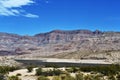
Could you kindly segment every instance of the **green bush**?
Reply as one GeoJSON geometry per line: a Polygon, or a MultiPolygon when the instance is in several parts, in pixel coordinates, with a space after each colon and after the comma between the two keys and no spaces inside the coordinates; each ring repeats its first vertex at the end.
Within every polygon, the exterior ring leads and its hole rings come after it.
{"type": "Polygon", "coordinates": [[[54,74],[52,75],[58,76],[63,73],[61,72],[63,71],[56,69],[55,69],[52,71],[50,72],[54,74]]]}
{"type": "Polygon", "coordinates": [[[42,75],[42,68],[38,68],[37,70],[36,68],[36,75],[39,75],[37,76],[42,75]]]}
{"type": "Polygon", "coordinates": [[[27,68],[28,72],[32,72],[33,68],[33,66],[27,66],[27,68]]]}

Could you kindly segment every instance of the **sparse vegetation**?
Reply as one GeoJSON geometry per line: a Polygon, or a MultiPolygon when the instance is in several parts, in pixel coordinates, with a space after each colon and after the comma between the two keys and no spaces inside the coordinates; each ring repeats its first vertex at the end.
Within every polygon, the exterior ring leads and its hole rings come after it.
{"type": "Polygon", "coordinates": [[[108,80],[116,80],[115,75],[110,75],[109,77],[108,75],[108,80]]]}
{"type": "Polygon", "coordinates": [[[19,69],[18,67],[12,66],[13,67],[5,66],[0,66],[0,72],[1,74],[5,74],[9,72],[9,71],[13,71],[19,69]]]}
{"type": "Polygon", "coordinates": [[[114,75],[118,73],[119,71],[120,73],[120,65],[108,65],[104,66],[103,65],[99,66],[88,66],[80,67],[80,70],[84,72],[92,72],[92,71],[100,73],[106,75],[114,75]]]}
{"type": "Polygon", "coordinates": [[[120,74],[119,74],[116,76],[117,80],[120,80],[120,74]]]}
{"type": "Polygon", "coordinates": [[[62,79],[58,76],[54,76],[52,80],[60,80],[62,79]]]}
{"type": "Polygon", "coordinates": [[[0,74],[0,80],[5,80],[5,76],[2,74],[0,74]]]}
{"type": "MultiPolygon", "coordinates": [[[[39,78],[36,80],[120,80],[120,66],[118,65],[102,65],[100,66],[88,66],[72,67],[66,67],[65,71],[60,70],[60,68],[50,68],[52,67],[48,68],[50,67],[45,68],[39,67],[40,68],[36,69],[36,73],[35,76],[39,78]]],[[[13,76],[9,77],[9,80],[21,80],[17,77],[21,76],[21,73],[17,73],[19,74],[16,74],[16,76],[13,76]]],[[[7,66],[7,68],[3,69],[3,71],[13,71],[13,67],[12,70],[10,67],[10,70],[7,66]]],[[[0,76],[0,77],[4,77],[2,76],[0,76]]],[[[28,72],[31,73],[33,72],[28,72]]]]}
{"type": "Polygon", "coordinates": [[[40,76],[40,78],[39,76],[37,80],[50,80],[44,76],[40,76]]]}
{"type": "Polygon", "coordinates": [[[42,74],[42,68],[38,68],[37,70],[36,68],[36,75],[38,76],[42,74]]]}
{"type": "Polygon", "coordinates": [[[73,72],[74,73],[79,71],[80,69],[77,67],[71,67],[65,70],[71,73],[73,72]]]}
{"type": "Polygon", "coordinates": [[[38,68],[36,71],[36,75],[40,76],[38,75],[49,76],[58,76],[63,73],[61,72],[63,71],[56,69],[55,69],[47,71],[43,71],[42,68],[38,68]]]}
{"type": "Polygon", "coordinates": [[[49,67],[58,68],[59,66],[55,64],[46,64],[45,67],[49,67]]]}
{"type": "Polygon", "coordinates": [[[78,73],[77,75],[76,73],[76,80],[84,80],[84,77],[82,73],[78,73]]]}
{"type": "Polygon", "coordinates": [[[61,80],[74,80],[76,79],[69,74],[65,74],[67,75],[62,75],[61,78],[61,80]]]}
{"type": "Polygon", "coordinates": [[[12,76],[7,79],[9,80],[22,80],[18,78],[18,76],[12,76]]]}

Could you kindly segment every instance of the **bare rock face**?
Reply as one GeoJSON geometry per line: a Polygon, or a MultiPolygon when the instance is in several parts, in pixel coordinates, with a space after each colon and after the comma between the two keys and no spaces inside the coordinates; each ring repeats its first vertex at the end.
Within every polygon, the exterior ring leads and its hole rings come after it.
{"type": "MultiPolygon", "coordinates": [[[[65,56],[67,59],[69,54],[67,54],[68,53],[74,52],[78,52],[75,55],[77,57],[78,54],[80,59],[81,56],[82,58],[88,56],[92,57],[90,55],[102,53],[103,54],[106,52],[114,51],[118,51],[119,54],[120,48],[120,32],[102,32],[98,30],[94,31],[86,30],[76,30],[68,31],[56,30],[46,33],[43,33],[37,34],[33,36],[23,36],[15,34],[1,33],[0,34],[0,55],[22,55],[24,54],[30,57],[37,56],[35,57],[44,56],[51,56],[51,55],[55,56],[60,55],[58,56],[63,56],[62,53],[66,53],[66,54],[65,56]]],[[[73,53],[72,54],[73,56],[69,56],[69,58],[70,58],[74,57],[74,55],[73,53]]],[[[96,56],[92,56],[94,57],[96,56]]]]}
{"type": "Polygon", "coordinates": [[[40,41],[39,39],[40,43],[53,43],[66,42],[74,41],[78,41],[81,40],[79,39],[83,37],[87,37],[94,34],[93,33],[93,32],[86,30],[81,30],[69,31],[65,31],[56,30],[52,31],[48,33],[42,34],[38,34],[34,36],[40,39],[40,41]]]}

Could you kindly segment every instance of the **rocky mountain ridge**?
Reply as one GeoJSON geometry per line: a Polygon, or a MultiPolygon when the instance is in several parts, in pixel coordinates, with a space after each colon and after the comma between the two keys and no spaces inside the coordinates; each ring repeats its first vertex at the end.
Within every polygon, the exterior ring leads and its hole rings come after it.
{"type": "MultiPolygon", "coordinates": [[[[35,57],[44,56],[50,56],[52,55],[58,57],[58,55],[62,57],[64,52],[66,54],[63,58],[68,56],[70,52],[77,52],[76,56],[78,55],[83,58],[84,57],[92,55],[95,53],[96,54],[104,53],[114,51],[118,51],[119,54],[120,48],[120,32],[103,32],[98,30],[94,31],[86,30],[77,30],[65,31],[59,30],[55,30],[50,32],[37,34],[33,36],[23,36],[15,34],[4,33],[0,33],[0,55],[11,55],[9,54],[16,55],[26,55],[30,57],[37,56],[35,57]]],[[[74,56],[70,56],[69,58],[71,58],[74,56]]],[[[73,53],[72,55],[74,55],[73,53]]]]}

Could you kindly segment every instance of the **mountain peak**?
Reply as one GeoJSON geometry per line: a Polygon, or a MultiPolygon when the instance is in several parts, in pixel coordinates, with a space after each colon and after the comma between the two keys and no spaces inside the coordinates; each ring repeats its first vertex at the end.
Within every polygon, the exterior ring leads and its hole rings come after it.
{"type": "Polygon", "coordinates": [[[52,31],[51,32],[59,33],[64,31],[62,30],[54,30],[52,31]]]}

